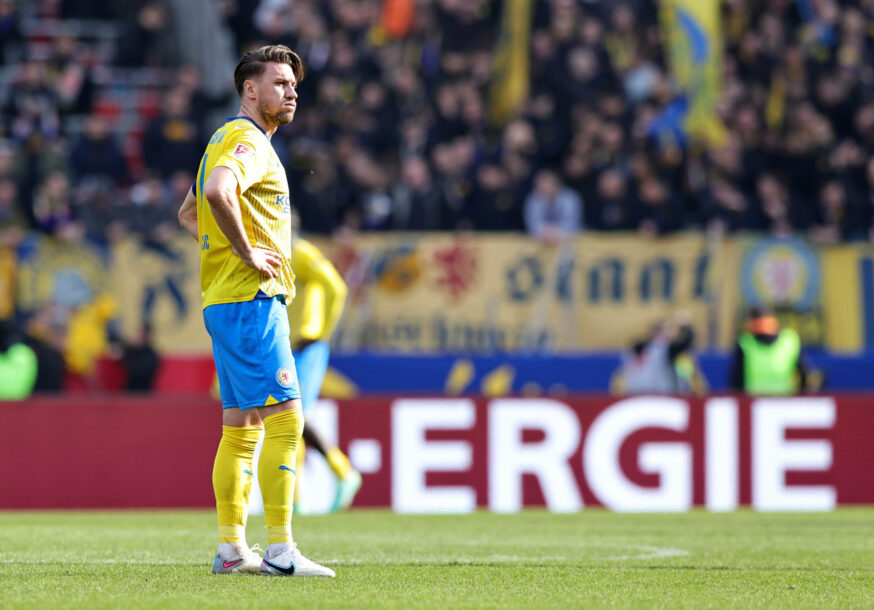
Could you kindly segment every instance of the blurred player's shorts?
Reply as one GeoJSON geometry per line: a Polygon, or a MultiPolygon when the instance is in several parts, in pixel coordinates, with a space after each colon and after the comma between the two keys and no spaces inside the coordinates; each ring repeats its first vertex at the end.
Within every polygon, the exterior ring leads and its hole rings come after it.
{"type": "Polygon", "coordinates": [[[328,342],[318,341],[309,345],[299,352],[296,357],[296,362],[301,391],[302,406],[305,418],[317,401],[321,387],[328,368],[330,349],[328,342]]]}

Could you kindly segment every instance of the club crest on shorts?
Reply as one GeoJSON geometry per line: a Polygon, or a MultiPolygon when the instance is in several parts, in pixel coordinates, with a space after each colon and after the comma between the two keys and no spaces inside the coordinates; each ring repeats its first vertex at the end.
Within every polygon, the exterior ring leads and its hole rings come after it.
{"type": "Polygon", "coordinates": [[[293,378],[291,372],[286,368],[281,368],[277,370],[276,376],[276,380],[279,385],[283,387],[287,388],[291,386],[293,382],[293,378]]]}

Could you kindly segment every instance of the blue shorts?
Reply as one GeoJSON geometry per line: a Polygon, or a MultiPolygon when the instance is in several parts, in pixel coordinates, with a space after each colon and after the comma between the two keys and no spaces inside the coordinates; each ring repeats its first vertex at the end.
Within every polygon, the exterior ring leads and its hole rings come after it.
{"type": "Polygon", "coordinates": [[[305,417],[310,409],[316,404],[323,381],[328,368],[330,350],[328,342],[318,341],[309,345],[298,353],[296,362],[301,392],[302,409],[305,417]]]}
{"type": "Polygon", "coordinates": [[[251,301],[210,305],[203,310],[205,326],[211,337],[223,408],[237,407],[245,409],[301,398],[295,364],[289,341],[289,328],[285,303],[278,297],[266,298],[257,298],[251,301]]]}

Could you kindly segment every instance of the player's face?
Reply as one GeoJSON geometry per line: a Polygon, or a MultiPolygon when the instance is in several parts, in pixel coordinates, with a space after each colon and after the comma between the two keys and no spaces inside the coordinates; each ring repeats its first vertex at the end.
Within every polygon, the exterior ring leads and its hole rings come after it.
{"type": "Polygon", "coordinates": [[[297,94],[295,89],[297,82],[291,67],[287,64],[273,63],[268,63],[256,84],[256,91],[258,110],[262,117],[271,124],[279,126],[287,124],[293,120],[296,107],[297,94]]]}

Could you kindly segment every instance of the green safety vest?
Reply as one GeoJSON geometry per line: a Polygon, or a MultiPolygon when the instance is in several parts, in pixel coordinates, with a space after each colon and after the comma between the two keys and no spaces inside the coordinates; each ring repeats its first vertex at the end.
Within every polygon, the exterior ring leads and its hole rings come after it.
{"type": "Polygon", "coordinates": [[[744,355],[744,387],[747,393],[757,395],[787,396],[797,392],[796,370],[801,348],[800,339],[795,331],[787,328],[780,331],[775,341],[770,344],[759,342],[750,332],[743,333],[739,339],[739,343],[744,355]]]}
{"type": "Polygon", "coordinates": [[[32,349],[24,344],[15,343],[5,352],[0,352],[0,400],[21,400],[30,395],[36,381],[37,371],[37,359],[32,349]]]}

